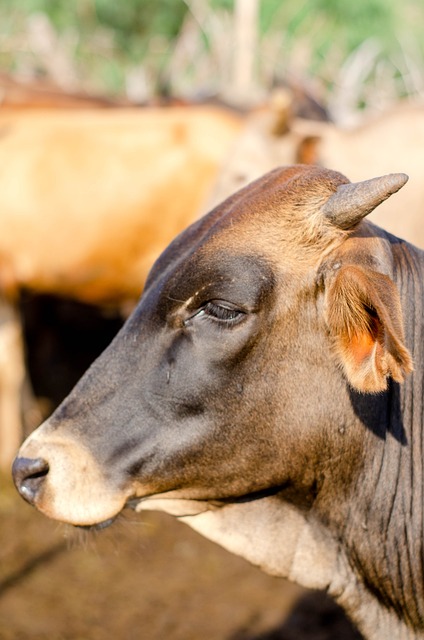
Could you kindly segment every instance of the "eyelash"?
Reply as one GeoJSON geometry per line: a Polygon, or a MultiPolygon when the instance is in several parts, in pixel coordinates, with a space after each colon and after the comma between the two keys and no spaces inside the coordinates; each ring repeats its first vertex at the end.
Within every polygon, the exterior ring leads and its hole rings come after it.
{"type": "Polygon", "coordinates": [[[210,302],[205,303],[201,309],[184,324],[191,323],[192,320],[197,317],[204,318],[208,321],[223,324],[228,326],[236,324],[240,321],[245,314],[244,312],[230,306],[209,301],[210,302]]]}
{"type": "Polygon", "coordinates": [[[203,313],[207,316],[212,318],[216,320],[228,323],[233,323],[239,319],[245,314],[237,309],[217,304],[213,302],[208,302],[203,308],[203,313]]]}

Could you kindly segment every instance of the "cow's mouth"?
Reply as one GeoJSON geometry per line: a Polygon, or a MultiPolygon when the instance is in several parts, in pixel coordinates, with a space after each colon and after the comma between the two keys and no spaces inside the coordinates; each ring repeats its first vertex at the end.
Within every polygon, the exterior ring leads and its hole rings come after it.
{"type": "Polygon", "coordinates": [[[113,517],[96,524],[88,525],[74,525],[76,528],[81,529],[88,531],[99,531],[108,528],[115,520],[117,516],[113,517]]]}

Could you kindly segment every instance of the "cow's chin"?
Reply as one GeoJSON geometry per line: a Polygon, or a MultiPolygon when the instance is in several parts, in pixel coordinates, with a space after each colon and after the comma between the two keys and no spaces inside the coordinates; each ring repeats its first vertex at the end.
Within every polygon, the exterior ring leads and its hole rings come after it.
{"type": "Polygon", "coordinates": [[[111,485],[94,460],[89,451],[70,438],[63,439],[55,432],[44,433],[41,428],[33,433],[24,443],[19,452],[19,457],[30,459],[43,459],[48,465],[48,471],[43,479],[42,485],[34,498],[21,492],[24,498],[45,515],[53,519],[76,526],[83,527],[103,528],[112,522],[125,506],[130,494],[130,490],[118,490],[111,485]]]}

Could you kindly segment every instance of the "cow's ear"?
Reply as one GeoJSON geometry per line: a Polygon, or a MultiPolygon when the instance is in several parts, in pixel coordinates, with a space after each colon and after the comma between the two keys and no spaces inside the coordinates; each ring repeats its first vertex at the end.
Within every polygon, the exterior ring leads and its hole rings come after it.
{"type": "Polygon", "coordinates": [[[405,376],[412,371],[412,361],[409,351],[404,345],[403,322],[399,294],[392,280],[386,275],[358,266],[349,265],[340,268],[327,293],[327,319],[331,333],[334,337],[337,350],[347,377],[353,388],[363,392],[378,392],[386,389],[389,376],[398,382],[403,382],[405,376]]]}

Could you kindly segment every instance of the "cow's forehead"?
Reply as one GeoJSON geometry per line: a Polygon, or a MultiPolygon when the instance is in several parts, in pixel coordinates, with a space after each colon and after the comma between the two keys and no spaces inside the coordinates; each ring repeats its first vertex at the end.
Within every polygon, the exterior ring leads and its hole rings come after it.
{"type": "Polygon", "coordinates": [[[255,255],[270,263],[280,266],[297,265],[309,257],[313,259],[321,255],[324,248],[344,235],[325,218],[321,211],[322,207],[341,184],[349,181],[341,174],[331,171],[299,165],[294,167],[276,169],[235,194],[209,215],[212,222],[209,233],[205,234],[200,244],[202,253],[212,261],[221,255],[255,255]]]}
{"type": "Polygon", "coordinates": [[[182,301],[193,306],[207,299],[231,300],[234,304],[242,304],[253,311],[274,284],[275,278],[272,265],[265,256],[250,252],[247,246],[245,251],[235,250],[221,245],[214,250],[207,244],[193,254],[177,269],[171,274],[162,290],[162,300],[166,300],[168,308],[178,305],[182,301]]]}
{"type": "Polygon", "coordinates": [[[316,167],[298,165],[278,168],[237,192],[187,229],[169,246],[155,264],[146,283],[145,291],[159,282],[163,284],[181,274],[186,274],[201,267],[204,274],[209,269],[215,270],[218,262],[223,266],[231,264],[227,261],[227,256],[252,256],[278,271],[282,269],[300,275],[304,266],[308,269],[319,262],[326,251],[346,235],[329,222],[321,212],[321,208],[340,185],[349,182],[347,178],[336,172],[316,167]]]}
{"type": "Polygon", "coordinates": [[[215,209],[221,219],[227,216],[236,217],[243,217],[247,215],[251,218],[267,214],[273,216],[283,217],[286,222],[304,218],[309,212],[323,204],[337,189],[341,185],[349,182],[347,178],[338,172],[327,170],[322,168],[303,165],[297,165],[289,167],[280,167],[268,173],[234,194],[215,209]]]}

